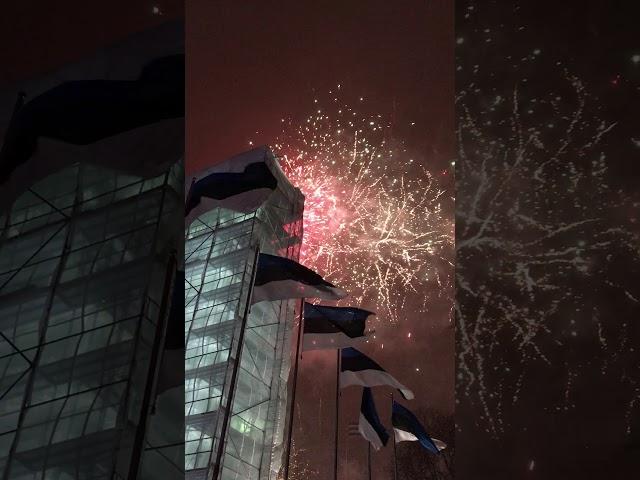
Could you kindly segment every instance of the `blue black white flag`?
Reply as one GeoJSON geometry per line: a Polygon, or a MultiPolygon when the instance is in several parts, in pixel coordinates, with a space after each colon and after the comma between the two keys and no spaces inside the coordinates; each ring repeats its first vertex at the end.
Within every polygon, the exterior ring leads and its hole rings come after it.
{"type": "Polygon", "coordinates": [[[375,449],[379,450],[382,446],[386,446],[389,436],[386,430],[380,421],[376,409],[372,393],[370,388],[364,387],[363,392],[358,428],[361,435],[372,444],[375,449]]]}
{"type": "Polygon", "coordinates": [[[0,184],[6,181],[14,169],[28,160],[37,149],[39,139],[48,138],[75,145],[88,145],[124,132],[167,119],[184,117],[184,54],[158,58],[144,67],[137,80],[82,80],[65,82],[39,95],[17,109],[6,133],[0,154],[0,184]]]}
{"type": "Polygon", "coordinates": [[[353,345],[357,342],[367,338],[365,334],[366,320],[369,315],[374,315],[374,313],[354,307],[338,307],[314,305],[305,302],[304,307],[304,323],[303,350],[311,350],[341,348],[345,348],[353,345]]]}
{"type": "Polygon", "coordinates": [[[315,298],[329,300],[338,300],[347,296],[346,292],[323,279],[319,274],[290,259],[278,256],[260,253],[257,268],[253,292],[252,303],[257,303],[261,301],[272,301],[297,298],[315,298]]]}
{"type": "Polygon", "coordinates": [[[277,180],[267,164],[269,157],[273,155],[268,148],[263,146],[234,157],[221,164],[214,167],[195,180],[188,191],[185,208],[186,225],[190,224],[193,220],[207,211],[220,207],[241,212],[249,212],[257,210],[277,187],[277,180]]]}
{"type": "Polygon", "coordinates": [[[386,371],[374,361],[354,348],[344,348],[341,353],[340,387],[343,388],[354,385],[370,387],[387,385],[398,389],[404,398],[409,400],[414,398],[413,392],[407,388],[386,371]]]}
{"type": "Polygon", "coordinates": [[[396,442],[409,441],[417,441],[426,449],[434,453],[438,453],[442,450],[446,448],[446,444],[440,440],[432,438],[428,435],[423,427],[413,413],[401,405],[394,401],[392,409],[392,421],[394,432],[396,442]]]}
{"type": "Polygon", "coordinates": [[[10,207],[17,197],[40,180],[74,164],[99,166],[131,175],[147,178],[159,176],[184,156],[184,55],[170,55],[154,59],[143,67],[137,79],[118,80],[94,79],[82,79],[61,83],[24,102],[25,95],[20,96],[7,129],[4,133],[0,156],[0,211],[10,207]]]}

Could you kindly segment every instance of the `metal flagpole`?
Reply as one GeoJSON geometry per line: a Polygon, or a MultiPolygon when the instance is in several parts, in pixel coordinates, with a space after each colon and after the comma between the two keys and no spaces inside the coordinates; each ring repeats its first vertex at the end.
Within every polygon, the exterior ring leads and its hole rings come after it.
{"type": "Polygon", "coordinates": [[[303,326],[304,297],[300,303],[300,309],[298,327],[295,361],[293,376],[293,380],[289,421],[288,441],[287,456],[284,471],[284,479],[289,480],[289,472],[291,453],[292,439],[296,392],[298,373],[298,369],[300,358],[300,345],[302,336],[303,326]]]}
{"type": "Polygon", "coordinates": [[[341,351],[338,347],[337,351],[336,372],[336,407],[335,430],[335,439],[334,444],[335,448],[334,459],[334,480],[338,480],[338,445],[339,423],[339,408],[340,386],[340,369],[341,351]]]}
{"type": "Polygon", "coordinates": [[[450,478],[453,478],[453,476],[449,462],[444,452],[440,452],[439,454],[441,457],[445,465],[450,476],[450,478]]]}
{"type": "Polygon", "coordinates": [[[239,334],[238,345],[236,351],[230,384],[220,437],[216,455],[213,474],[211,480],[218,480],[222,466],[222,457],[224,450],[227,431],[231,416],[231,410],[233,406],[234,393],[241,360],[245,331],[250,308],[253,289],[259,256],[259,246],[256,247],[250,283],[250,288],[248,294],[239,334]]]}
{"type": "Polygon", "coordinates": [[[368,464],[369,480],[372,480],[371,458],[371,444],[368,440],[367,442],[368,448],[368,464]]]}
{"type": "MultiPolygon", "coordinates": [[[[397,460],[396,441],[395,430],[393,430],[392,434],[393,438],[393,442],[394,464],[394,480],[397,480],[397,460]]],[[[394,401],[393,400],[393,393],[391,393],[391,403],[392,413],[393,411],[393,405],[394,401]]]]}
{"type": "Polygon", "coordinates": [[[155,331],[149,363],[149,373],[145,387],[142,402],[140,417],[135,433],[128,478],[132,480],[136,480],[138,477],[144,450],[145,431],[149,420],[149,413],[152,407],[153,397],[158,378],[158,373],[162,356],[162,345],[165,338],[169,314],[171,294],[171,289],[175,275],[177,263],[176,254],[174,250],[170,255],[165,274],[162,299],[155,331]]]}

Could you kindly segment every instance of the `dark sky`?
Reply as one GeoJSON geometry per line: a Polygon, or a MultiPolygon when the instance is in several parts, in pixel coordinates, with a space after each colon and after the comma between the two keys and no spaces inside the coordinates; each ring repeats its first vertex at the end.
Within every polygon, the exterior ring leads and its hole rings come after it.
{"type": "Polygon", "coordinates": [[[281,129],[280,120],[284,115],[303,115],[307,113],[313,90],[326,91],[338,83],[376,102],[376,110],[391,113],[395,98],[397,118],[414,118],[420,121],[422,128],[413,141],[422,152],[431,154],[435,151],[440,159],[453,159],[453,59],[451,47],[453,39],[453,4],[450,0],[354,1],[274,2],[213,2],[206,0],[193,0],[187,11],[188,90],[187,95],[187,167],[188,173],[246,149],[250,138],[257,144],[270,144],[281,129]]]}
{"type": "Polygon", "coordinates": [[[46,73],[68,63],[74,62],[92,54],[99,48],[113,44],[131,34],[183,16],[185,3],[180,0],[134,0],[113,0],[105,3],[68,0],[57,2],[44,2],[36,0],[26,0],[17,2],[5,2],[0,17],[0,34],[3,46],[0,50],[0,85],[13,83],[19,80],[46,73]],[[159,14],[154,13],[154,6],[159,8],[159,14]]]}

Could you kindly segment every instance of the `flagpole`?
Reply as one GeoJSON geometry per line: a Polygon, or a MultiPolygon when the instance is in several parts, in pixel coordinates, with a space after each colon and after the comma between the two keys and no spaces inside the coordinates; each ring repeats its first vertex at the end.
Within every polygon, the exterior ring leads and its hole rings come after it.
{"type": "MultiPolygon", "coordinates": [[[[394,466],[394,480],[397,480],[397,458],[396,443],[395,428],[392,433],[393,438],[393,442],[394,466]]],[[[392,413],[393,411],[393,393],[391,393],[391,403],[392,413]]]]}
{"type": "Polygon", "coordinates": [[[368,464],[369,480],[372,480],[371,458],[371,444],[368,440],[367,442],[368,448],[368,464]]]}
{"type": "Polygon", "coordinates": [[[338,446],[339,424],[339,407],[340,385],[340,371],[341,349],[337,348],[336,375],[336,407],[335,430],[335,439],[334,444],[335,448],[334,457],[334,480],[338,480],[338,446]]]}
{"type": "Polygon", "coordinates": [[[304,298],[301,298],[299,317],[297,338],[295,360],[293,376],[293,380],[291,400],[291,404],[289,422],[288,441],[287,454],[284,472],[284,479],[289,480],[289,473],[291,452],[295,402],[300,354],[300,345],[302,336],[303,324],[304,298]]]}
{"type": "Polygon", "coordinates": [[[440,452],[439,454],[442,458],[445,465],[449,474],[450,478],[453,478],[453,475],[448,461],[446,456],[444,452],[440,452]]]}

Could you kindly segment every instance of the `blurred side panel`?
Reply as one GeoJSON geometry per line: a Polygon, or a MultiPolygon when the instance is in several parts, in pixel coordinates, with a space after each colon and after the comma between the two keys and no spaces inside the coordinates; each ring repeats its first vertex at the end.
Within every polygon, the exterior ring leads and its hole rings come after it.
{"type": "Polygon", "coordinates": [[[0,136],[2,140],[0,202],[0,474],[2,479],[183,479],[183,363],[166,361],[177,347],[183,357],[183,334],[181,328],[176,339],[170,316],[176,273],[183,263],[184,32],[182,21],[166,23],[132,35],[119,43],[96,52],[84,60],[0,91],[0,136]],[[168,389],[164,378],[173,377],[168,389]]]}

